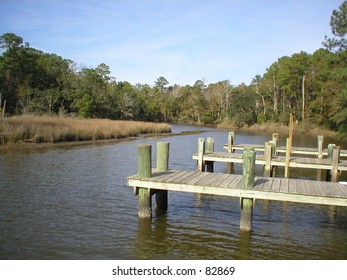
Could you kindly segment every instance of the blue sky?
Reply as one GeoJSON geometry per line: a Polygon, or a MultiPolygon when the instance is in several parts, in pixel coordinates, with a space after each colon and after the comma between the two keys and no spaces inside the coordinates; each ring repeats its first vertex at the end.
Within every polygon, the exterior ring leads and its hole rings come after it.
{"type": "Polygon", "coordinates": [[[209,0],[141,0],[0,0],[0,34],[11,32],[20,36],[33,47],[49,53],[53,53],[72,60],[80,66],[95,67],[101,63],[107,64],[117,81],[127,81],[133,84],[140,83],[153,85],[159,76],[165,77],[170,84],[193,85],[196,80],[204,79],[206,84],[229,80],[234,85],[244,83],[249,84],[256,74],[264,74],[267,68],[280,57],[304,51],[310,54],[320,48],[325,35],[331,36],[330,17],[333,9],[338,9],[343,0],[209,0]]]}

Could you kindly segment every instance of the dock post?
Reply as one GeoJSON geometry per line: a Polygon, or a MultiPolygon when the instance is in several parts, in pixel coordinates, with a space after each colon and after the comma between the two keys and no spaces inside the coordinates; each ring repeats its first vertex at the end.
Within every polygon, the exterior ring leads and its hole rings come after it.
{"type": "MultiPolygon", "coordinates": [[[[332,163],[333,151],[335,149],[336,145],[334,144],[328,144],[328,153],[327,158],[331,160],[332,163]]],[[[327,170],[326,177],[326,181],[331,181],[331,170],[327,170]]]]}
{"type": "Polygon", "coordinates": [[[272,151],[272,146],[273,146],[272,142],[265,142],[265,149],[264,154],[265,158],[264,175],[264,176],[269,177],[273,176],[272,175],[271,169],[272,169],[271,165],[272,151]]]}
{"type": "MultiPolygon", "coordinates": [[[[151,151],[151,145],[138,145],[138,174],[140,178],[150,178],[152,175],[151,151]]],[[[151,193],[151,189],[147,188],[138,188],[139,202],[139,207],[138,214],[139,218],[152,218],[152,208],[151,193]]]]}
{"type": "Polygon", "coordinates": [[[287,138],[286,141],[286,148],[285,165],[285,172],[284,177],[287,178],[289,177],[289,167],[290,161],[291,147],[291,143],[290,138],[287,138]]]}
{"type": "MultiPolygon", "coordinates": [[[[324,136],[322,135],[318,135],[317,138],[317,155],[318,159],[322,159],[323,157],[323,146],[324,136]]],[[[322,179],[322,169],[317,169],[317,174],[316,179],[317,181],[321,181],[322,179]]]]}
{"type": "MultiPolygon", "coordinates": [[[[168,171],[169,163],[169,153],[170,143],[168,142],[157,142],[157,153],[156,170],[159,172],[163,172],[168,171]]],[[[155,197],[156,201],[156,209],[159,211],[164,212],[167,210],[168,206],[168,191],[166,190],[158,190],[156,193],[155,197]]]]}
{"type": "Polygon", "coordinates": [[[318,153],[317,157],[320,159],[324,158],[323,157],[323,146],[324,136],[322,135],[318,135],[317,138],[317,147],[318,153]]]}
{"type": "MultiPolygon", "coordinates": [[[[234,131],[230,131],[228,134],[228,143],[227,152],[229,153],[233,153],[234,151],[235,150],[231,147],[234,145],[235,139],[235,133],[234,131]]],[[[227,163],[227,174],[232,174],[233,172],[233,167],[234,167],[233,163],[227,163]]]]}
{"type": "MultiPolygon", "coordinates": [[[[214,138],[210,137],[207,138],[206,152],[214,152],[214,138]]],[[[213,174],[214,170],[214,162],[210,161],[206,161],[206,171],[208,172],[212,172],[213,174]]]]}
{"type": "Polygon", "coordinates": [[[338,166],[340,155],[340,146],[335,146],[332,153],[332,162],[331,177],[331,181],[334,182],[338,182],[339,180],[339,175],[338,166]]]}
{"type": "Polygon", "coordinates": [[[199,138],[198,141],[198,170],[202,172],[204,172],[205,168],[205,164],[203,159],[205,151],[205,142],[204,138],[199,138]]]}
{"type": "MultiPolygon", "coordinates": [[[[255,153],[254,148],[250,148],[243,151],[243,189],[253,189],[254,185],[255,167],[255,153]]],[[[241,207],[240,226],[240,230],[245,231],[251,231],[252,227],[253,205],[253,198],[241,198],[241,207]]]]}
{"type": "Polygon", "coordinates": [[[273,142],[272,150],[272,154],[275,155],[277,154],[277,146],[279,137],[279,133],[273,133],[272,136],[272,144],[273,142]]]}

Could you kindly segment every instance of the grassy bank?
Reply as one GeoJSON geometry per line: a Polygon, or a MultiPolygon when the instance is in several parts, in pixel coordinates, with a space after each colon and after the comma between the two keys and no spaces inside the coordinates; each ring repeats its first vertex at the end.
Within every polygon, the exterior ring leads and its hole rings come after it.
{"type": "MultiPolygon", "coordinates": [[[[294,129],[293,133],[295,134],[314,135],[321,135],[333,137],[336,133],[333,131],[324,129],[314,125],[307,123],[294,123],[294,129]]],[[[282,133],[289,133],[289,127],[286,125],[278,123],[266,122],[268,123],[255,124],[251,126],[245,126],[241,128],[237,129],[248,131],[259,131],[282,133]]],[[[235,127],[226,125],[220,125],[217,127],[236,129],[235,127]]]]}
{"type": "Polygon", "coordinates": [[[0,145],[6,145],[20,143],[51,143],[77,141],[92,141],[104,139],[116,139],[135,136],[140,134],[161,133],[166,133],[171,131],[169,124],[159,123],[142,122],[132,121],[115,121],[103,119],[87,119],[65,118],[46,116],[39,116],[23,115],[9,118],[0,119],[0,145]]]}

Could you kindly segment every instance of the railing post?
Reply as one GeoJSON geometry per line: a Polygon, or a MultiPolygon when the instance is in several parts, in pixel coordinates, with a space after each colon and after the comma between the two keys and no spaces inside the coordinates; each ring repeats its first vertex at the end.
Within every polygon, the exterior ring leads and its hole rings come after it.
{"type": "MultiPolygon", "coordinates": [[[[254,185],[255,169],[255,153],[254,148],[250,148],[243,151],[243,189],[253,189],[254,185]]],[[[253,205],[253,198],[241,198],[241,208],[240,225],[240,229],[244,231],[251,231],[252,227],[253,205]]]]}
{"type": "Polygon", "coordinates": [[[205,149],[205,140],[203,138],[199,138],[198,141],[198,170],[202,172],[204,172],[205,163],[203,157],[204,157],[205,149]]]}
{"type": "MultiPolygon", "coordinates": [[[[229,153],[233,153],[234,151],[235,150],[231,147],[234,145],[235,141],[235,133],[234,131],[230,131],[228,134],[228,145],[227,152],[229,153]]],[[[233,163],[227,163],[227,174],[232,174],[233,172],[234,167],[233,163]]]]}
{"type": "Polygon", "coordinates": [[[277,147],[279,136],[279,134],[277,133],[273,133],[272,136],[272,141],[273,145],[272,147],[273,151],[272,149],[272,154],[275,155],[277,154],[277,147]]]}
{"type": "MultiPolygon", "coordinates": [[[[156,170],[159,172],[163,172],[168,171],[169,163],[169,153],[170,143],[166,142],[158,142],[157,145],[157,163],[156,170]]],[[[168,206],[168,191],[166,190],[158,190],[156,193],[155,197],[156,201],[156,210],[161,212],[165,212],[167,210],[168,206]]]]}
{"type": "MultiPolygon", "coordinates": [[[[333,151],[335,149],[336,145],[334,144],[328,144],[328,153],[327,158],[331,160],[331,164],[332,163],[333,151]]],[[[331,170],[327,170],[326,177],[326,181],[331,181],[331,170]]]]}
{"type": "Polygon", "coordinates": [[[265,142],[265,149],[264,154],[265,158],[264,175],[264,176],[269,177],[271,177],[272,174],[271,169],[272,169],[271,167],[272,149],[272,142],[265,142]]]}
{"type": "Polygon", "coordinates": [[[323,146],[324,136],[322,135],[318,135],[317,138],[317,147],[318,153],[317,155],[318,159],[322,159],[323,157],[323,146]]]}
{"type": "MultiPolygon", "coordinates": [[[[322,159],[323,157],[323,146],[324,136],[322,135],[318,135],[317,138],[317,155],[318,159],[322,159]]],[[[317,174],[316,179],[317,181],[321,181],[322,179],[322,169],[317,169],[317,174]]]]}
{"type": "MultiPolygon", "coordinates": [[[[210,137],[207,138],[206,152],[212,153],[213,151],[214,153],[214,138],[210,137]]],[[[206,171],[209,172],[214,172],[214,162],[210,161],[206,161],[206,171]]]]}
{"type": "MultiPolygon", "coordinates": [[[[151,151],[151,145],[138,145],[138,174],[140,178],[150,178],[152,175],[151,151]]],[[[141,218],[152,218],[152,208],[151,193],[151,189],[147,188],[138,188],[139,201],[139,205],[138,216],[141,218]]]]}
{"type": "Polygon", "coordinates": [[[332,162],[331,177],[331,181],[334,182],[338,182],[339,180],[339,175],[338,166],[340,155],[340,146],[336,146],[333,151],[332,156],[332,162]]]}
{"type": "Polygon", "coordinates": [[[289,169],[290,161],[291,147],[291,143],[290,138],[287,138],[286,141],[286,148],[285,165],[285,170],[284,177],[287,178],[289,177],[289,169]]]}

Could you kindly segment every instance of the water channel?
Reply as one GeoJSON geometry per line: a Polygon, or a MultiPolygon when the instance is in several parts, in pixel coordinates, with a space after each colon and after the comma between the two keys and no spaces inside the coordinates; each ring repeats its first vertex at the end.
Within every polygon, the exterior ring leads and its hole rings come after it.
{"type": "MultiPolygon", "coordinates": [[[[198,134],[187,133],[179,136],[140,138],[135,140],[104,144],[91,144],[80,146],[55,146],[49,148],[8,150],[0,151],[0,259],[347,259],[347,208],[316,205],[310,205],[257,200],[254,210],[253,229],[251,233],[239,232],[239,199],[169,192],[169,208],[166,215],[154,215],[151,222],[139,220],[137,216],[138,202],[131,188],[126,186],[126,177],[137,173],[137,146],[144,143],[153,145],[153,162],[155,158],[155,142],[160,141],[170,142],[170,168],[177,169],[196,170],[196,164],[191,158],[192,153],[197,152],[197,138],[211,136],[215,138],[215,150],[222,151],[227,139],[228,130],[177,125],[172,125],[173,132],[203,130],[198,134]]],[[[271,138],[271,133],[254,133],[237,131],[236,143],[263,143],[271,138]]],[[[294,136],[294,146],[316,146],[316,137],[301,136],[294,136]]],[[[315,172],[302,171],[297,173],[291,172],[292,176],[314,178],[315,172]]],[[[215,172],[226,172],[225,164],[215,164],[215,172]]],[[[280,144],[284,145],[286,135],[280,135],[280,144]]],[[[235,165],[235,173],[241,173],[241,166],[235,165]]],[[[346,143],[339,143],[346,150],[346,143]]],[[[325,140],[324,147],[330,140],[325,140]]]]}

